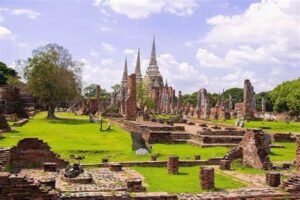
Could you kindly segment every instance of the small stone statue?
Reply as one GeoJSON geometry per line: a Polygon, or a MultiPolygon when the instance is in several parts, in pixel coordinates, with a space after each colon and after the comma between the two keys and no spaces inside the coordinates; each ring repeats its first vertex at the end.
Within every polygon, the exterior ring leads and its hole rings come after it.
{"type": "Polygon", "coordinates": [[[83,168],[80,165],[76,163],[74,164],[69,166],[65,169],[64,176],[67,178],[75,178],[79,176],[79,175],[84,172],[83,168]]]}

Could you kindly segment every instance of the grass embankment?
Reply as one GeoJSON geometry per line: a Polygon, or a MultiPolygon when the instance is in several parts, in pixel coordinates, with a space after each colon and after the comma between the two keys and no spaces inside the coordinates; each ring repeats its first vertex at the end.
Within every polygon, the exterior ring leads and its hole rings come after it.
{"type": "MultiPolygon", "coordinates": [[[[122,161],[145,160],[149,160],[151,156],[136,156],[134,151],[132,151],[130,134],[117,126],[112,126],[112,130],[108,132],[100,132],[98,124],[90,123],[87,116],[76,116],[70,113],[57,113],[59,119],[55,120],[49,120],[45,119],[47,113],[40,113],[30,120],[30,122],[21,127],[14,127],[12,132],[4,134],[4,138],[0,139],[0,147],[3,146],[7,147],[15,145],[21,138],[36,137],[42,139],[49,144],[51,148],[65,159],[69,159],[69,154],[82,155],[86,157],[80,163],[99,163],[102,157],[108,156],[110,161],[122,161]]],[[[193,159],[194,155],[199,154],[205,159],[213,157],[221,157],[229,150],[224,147],[215,147],[202,149],[198,147],[185,144],[154,144],[152,147],[152,154],[159,154],[158,160],[166,160],[168,156],[176,154],[182,159],[193,159]]],[[[108,125],[104,122],[104,128],[108,125]]]]}
{"type": "MultiPolygon", "coordinates": [[[[253,128],[268,127],[271,129],[265,129],[263,130],[269,133],[277,133],[275,132],[282,133],[288,133],[292,132],[293,133],[300,133],[300,122],[291,122],[287,123],[282,121],[248,121],[250,122],[245,122],[245,128],[253,128]]],[[[213,122],[222,123],[233,125],[234,125],[235,120],[233,119],[229,120],[212,120],[213,122]]]]}
{"type": "MultiPolygon", "coordinates": [[[[200,170],[199,166],[196,167],[180,167],[178,175],[169,175],[166,168],[152,168],[134,167],[135,170],[144,175],[147,188],[148,191],[153,192],[163,191],[168,192],[174,193],[185,192],[201,192],[200,188],[199,175],[200,170]]],[[[221,189],[231,189],[235,188],[244,187],[245,184],[235,180],[231,177],[224,175],[222,175],[220,171],[215,171],[215,184],[216,190],[221,189]]]]}

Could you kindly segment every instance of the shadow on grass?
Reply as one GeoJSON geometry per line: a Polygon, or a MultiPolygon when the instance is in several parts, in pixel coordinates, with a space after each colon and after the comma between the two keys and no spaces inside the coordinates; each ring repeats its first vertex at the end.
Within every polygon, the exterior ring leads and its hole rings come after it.
{"type": "Polygon", "coordinates": [[[175,175],[184,176],[188,176],[190,174],[185,172],[184,172],[180,172],[177,174],[175,175]]]}
{"type": "Polygon", "coordinates": [[[282,156],[284,154],[281,154],[275,153],[271,151],[269,154],[269,155],[276,156],[282,156]]]}
{"type": "Polygon", "coordinates": [[[88,121],[90,120],[79,119],[63,118],[56,118],[58,119],[49,120],[51,119],[46,119],[49,123],[58,124],[76,125],[88,124],[92,124],[92,123],[88,121]]]}

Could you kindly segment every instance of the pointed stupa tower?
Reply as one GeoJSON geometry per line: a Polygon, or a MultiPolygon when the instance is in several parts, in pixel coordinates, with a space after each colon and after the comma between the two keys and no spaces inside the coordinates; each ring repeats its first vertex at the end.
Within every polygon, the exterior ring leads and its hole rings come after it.
{"type": "Polygon", "coordinates": [[[153,42],[151,56],[150,62],[148,67],[146,71],[146,74],[144,78],[145,83],[147,84],[150,89],[153,86],[158,84],[159,86],[163,87],[163,79],[159,71],[159,69],[157,64],[156,53],[155,42],[155,38],[154,36],[153,42]]]}
{"type": "Polygon", "coordinates": [[[141,82],[142,80],[141,68],[140,55],[140,49],[138,49],[138,52],[136,65],[135,72],[136,76],[136,80],[137,82],[141,82]]]}
{"type": "Polygon", "coordinates": [[[125,59],[125,63],[124,68],[123,75],[121,83],[121,87],[126,88],[127,88],[128,73],[127,62],[127,56],[125,59]]]}

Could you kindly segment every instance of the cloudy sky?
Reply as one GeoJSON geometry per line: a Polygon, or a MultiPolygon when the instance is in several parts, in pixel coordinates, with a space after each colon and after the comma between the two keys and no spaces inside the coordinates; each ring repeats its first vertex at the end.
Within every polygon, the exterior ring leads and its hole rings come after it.
{"type": "Polygon", "coordinates": [[[137,48],[141,49],[143,76],[148,65],[153,35],[155,35],[158,60],[161,73],[168,83],[184,93],[192,92],[204,87],[213,92],[218,92],[230,87],[242,87],[244,79],[248,78],[252,81],[256,92],[269,90],[282,81],[296,78],[300,76],[300,0],[150,0],[0,0],[0,60],[15,68],[15,61],[19,59],[25,59],[30,56],[33,49],[50,42],[57,43],[69,49],[74,58],[84,62],[83,77],[84,84],[97,83],[108,89],[114,84],[119,82],[122,76],[125,56],[129,59],[129,73],[134,71],[137,48]]]}

